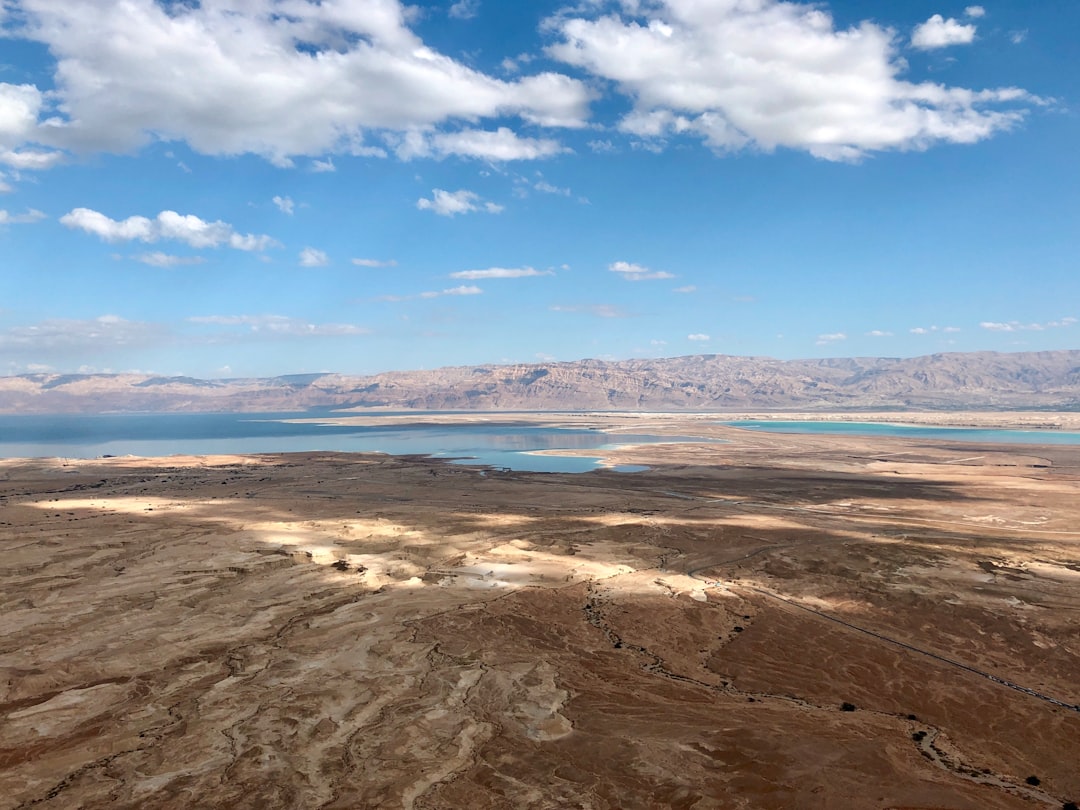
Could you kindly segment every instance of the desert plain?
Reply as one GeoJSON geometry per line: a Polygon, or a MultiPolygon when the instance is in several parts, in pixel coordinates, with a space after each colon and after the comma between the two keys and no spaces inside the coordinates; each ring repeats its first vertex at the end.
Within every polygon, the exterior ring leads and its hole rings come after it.
{"type": "Polygon", "coordinates": [[[979,444],[902,439],[753,433],[682,415],[581,415],[574,424],[702,438],[700,442],[628,446],[609,452],[609,463],[647,465],[645,472],[529,473],[461,466],[430,458],[326,453],[205,457],[3,460],[0,471],[0,808],[956,808],[1062,808],[1080,794],[1080,446],[979,444]]]}

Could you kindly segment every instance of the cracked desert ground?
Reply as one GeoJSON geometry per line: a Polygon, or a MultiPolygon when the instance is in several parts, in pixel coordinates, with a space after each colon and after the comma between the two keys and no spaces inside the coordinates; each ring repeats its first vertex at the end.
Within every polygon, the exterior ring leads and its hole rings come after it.
{"type": "Polygon", "coordinates": [[[651,465],[645,473],[550,474],[486,471],[418,457],[330,454],[0,461],[0,808],[1056,808],[1080,799],[1080,462],[1080,447],[988,445],[752,433],[701,421],[596,418],[608,428],[713,437],[727,442],[621,448],[610,461],[651,465]]]}

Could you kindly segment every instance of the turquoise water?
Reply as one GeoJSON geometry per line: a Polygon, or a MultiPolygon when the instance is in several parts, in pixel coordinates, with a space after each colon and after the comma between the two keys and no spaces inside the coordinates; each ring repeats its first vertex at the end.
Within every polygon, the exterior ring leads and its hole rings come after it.
{"type": "MultiPolygon", "coordinates": [[[[195,455],[324,451],[351,452],[378,452],[397,455],[431,455],[463,463],[539,472],[584,472],[599,468],[599,454],[590,457],[533,455],[530,450],[605,450],[622,443],[646,443],[680,441],[679,437],[624,435],[613,437],[599,431],[518,424],[476,424],[442,425],[427,423],[413,413],[417,422],[367,426],[349,426],[315,422],[296,423],[283,420],[319,418],[309,413],[252,414],[189,414],[0,416],[0,458],[45,457],[86,458],[129,455],[152,457],[185,454],[195,455]]],[[[628,465],[614,468],[625,473],[647,468],[628,465]]]]}
{"type": "Polygon", "coordinates": [[[795,421],[770,421],[736,421],[723,423],[729,426],[769,432],[869,436],[884,436],[951,441],[974,442],[1040,444],[1080,444],[1080,433],[1056,431],[1012,430],[953,427],[939,427],[878,423],[795,421]]]}

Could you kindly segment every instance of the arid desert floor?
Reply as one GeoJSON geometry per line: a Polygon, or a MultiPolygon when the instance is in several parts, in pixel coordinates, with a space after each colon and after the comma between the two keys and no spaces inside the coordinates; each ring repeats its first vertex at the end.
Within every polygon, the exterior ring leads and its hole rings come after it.
{"type": "Polygon", "coordinates": [[[621,448],[609,461],[651,466],[639,473],[538,474],[484,470],[416,457],[334,454],[0,461],[0,808],[956,808],[1060,808],[1080,795],[1080,447],[958,444],[895,439],[749,433],[689,417],[581,416],[580,423],[727,440],[621,448]]]}

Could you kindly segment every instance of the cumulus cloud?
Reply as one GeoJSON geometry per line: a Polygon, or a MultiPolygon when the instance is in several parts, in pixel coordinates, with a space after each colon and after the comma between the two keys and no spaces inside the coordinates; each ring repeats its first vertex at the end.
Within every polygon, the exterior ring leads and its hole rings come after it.
{"type": "Polygon", "coordinates": [[[644,266],[623,261],[618,261],[609,265],[609,271],[620,275],[621,278],[630,281],[635,281],[669,279],[675,278],[674,274],[664,271],[654,271],[644,266]]]}
{"type": "Polygon", "coordinates": [[[132,257],[135,261],[155,267],[165,268],[178,266],[203,264],[206,260],[200,256],[180,256],[168,254],[162,252],[156,251],[136,255],[132,257]]]}
{"type": "Polygon", "coordinates": [[[521,137],[506,126],[493,131],[469,129],[448,133],[436,133],[413,130],[404,134],[398,142],[395,151],[399,158],[406,160],[421,157],[443,158],[449,156],[455,156],[503,162],[547,158],[569,151],[555,140],[521,137]]]}
{"type": "Polygon", "coordinates": [[[48,169],[62,158],[60,152],[22,148],[36,141],[39,121],[44,105],[44,96],[36,86],[28,84],[12,84],[0,82],[0,163],[16,169],[48,169]]]}
{"type": "MultiPolygon", "coordinates": [[[[963,24],[953,18],[944,19],[941,14],[935,14],[926,21],[915,27],[911,39],[911,43],[913,47],[924,50],[936,49],[958,44],[970,44],[974,40],[976,32],[976,26],[972,24],[963,24]]],[[[981,16],[981,14],[969,15],[972,16],[981,16]]]]}
{"type": "Polygon", "coordinates": [[[818,336],[816,343],[818,345],[827,345],[836,342],[842,341],[847,339],[847,335],[844,333],[830,333],[828,334],[822,334],[818,336]]]}
{"type": "Polygon", "coordinates": [[[244,251],[262,251],[280,244],[267,235],[237,234],[231,225],[221,221],[207,222],[194,215],[182,215],[170,210],[160,212],[155,219],[139,216],[132,216],[122,220],[114,220],[99,212],[86,208],[77,208],[60,218],[60,222],[70,228],[96,235],[106,242],[137,241],[151,243],[161,240],[175,240],[183,242],[197,249],[225,246],[244,251]]]}
{"type": "Polygon", "coordinates": [[[540,271],[531,267],[515,268],[507,268],[495,267],[490,269],[459,271],[450,274],[450,278],[468,280],[516,278],[554,275],[554,271],[548,270],[540,271]]]}
{"type": "Polygon", "coordinates": [[[20,150],[0,150],[0,163],[5,164],[15,169],[32,170],[41,170],[51,168],[62,160],[62,153],[55,151],[46,151],[30,149],[20,150]]]}
{"type": "Polygon", "coordinates": [[[397,267],[397,260],[380,260],[368,258],[352,258],[351,263],[356,266],[371,268],[380,268],[397,267]]]}
{"type": "Polygon", "coordinates": [[[1049,329],[1070,327],[1078,322],[1076,317],[1066,317],[1059,320],[1042,323],[1023,323],[1018,321],[1002,322],[991,322],[985,321],[980,323],[980,327],[989,331],[1007,332],[1028,331],[1044,331],[1049,329]]]}
{"type": "Polygon", "coordinates": [[[698,137],[720,152],[752,147],[767,151],[780,147],[803,150],[823,159],[852,160],[882,149],[923,149],[940,142],[973,143],[1015,125],[1024,115],[1021,105],[1040,101],[1016,88],[979,91],[901,80],[906,64],[899,54],[896,32],[868,21],[841,30],[819,4],[770,0],[710,2],[663,0],[613,3],[597,0],[547,22],[559,40],[547,49],[550,56],[612,82],[633,104],[618,128],[643,139],[646,146],[680,134],[698,137]]]}
{"type": "MultiPolygon", "coordinates": [[[[296,155],[323,158],[330,154],[381,154],[373,139],[412,128],[453,127],[455,122],[512,117],[543,126],[583,126],[592,94],[586,83],[562,74],[543,72],[506,82],[468,66],[426,45],[410,26],[418,12],[398,0],[322,0],[247,0],[243,2],[159,3],[154,0],[98,0],[89,4],[54,0],[22,0],[21,22],[8,33],[45,44],[55,59],[55,115],[42,121],[43,95],[37,87],[2,85],[0,121],[11,130],[11,149],[29,141],[66,149],[128,151],[152,140],[183,140],[198,152],[215,155],[258,154],[284,166],[296,155]]],[[[466,12],[470,1],[455,6],[466,12]]]]}
{"type": "Polygon", "coordinates": [[[708,334],[698,333],[687,335],[687,340],[694,342],[707,342],[711,340],[710,336],[708,334]]]}
{"type": "Polygon", "coordinates": [[[490,202],[483,201],[477,193],[467,190],[452,192],[435,188],[431,199],[422,198],[417,201],[416,207],[421,210],[430,210],[441,216],[451,217],[461,214],[482,211],[489,213],[499,213],[503,210],[503,206],[490,202]]]}
{"type": "Polygon", "coordinates": [[[320,267],[327,266],[330,262],[328,255],[324,251],[309,247],[306,247],[300,251],[299,258],[299,264],[303,267],[320,267]]]}
{"type": "Polygon", "coordinates": [[[12,214],[6,210],[0,209],[0,226],[11,224],[24,224],[36,222],[46,218],[44,213],[36,209],[29,209],[25,212],[21,214],[12,214]]]}
{"type": "Polygon", "coordinates": [[[867,336],[876,337],[889,337],[894,336],[892,332],[880,330],[873,330],[866,333],[867,336]]]}
{"type": "Polygon", "coordinates": [[[249,333],[267,336],[298,337],[344,337],[370,334],[370,329],[358,325],[333,323],[321,324],[311,323],[302,319],[272,314],[264,315],[218,315],[189,317],[188,321],[195,324],[231,327],[242,327],[249,333]]]}
{"type": "Polygon", "coordinates": [[[980,18],[984,17],[986,13],[985,8],[979,5],[973,5],[965,8],[965,16],[972,18],[980,18]]]}
{"type": "Polygon", "coordinates": [[[284,196],[273,196],[272,201],[277,208],[284,214],[291,215],[294,213],[294,202],[290,197],[284,196]]]}

